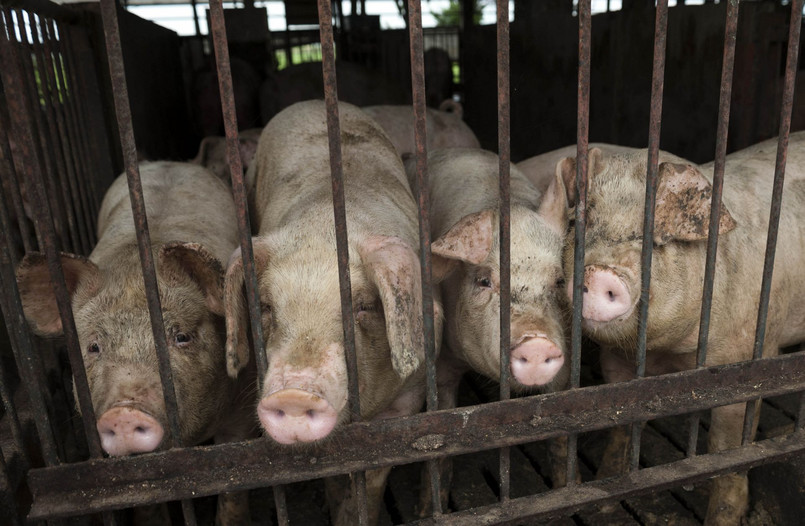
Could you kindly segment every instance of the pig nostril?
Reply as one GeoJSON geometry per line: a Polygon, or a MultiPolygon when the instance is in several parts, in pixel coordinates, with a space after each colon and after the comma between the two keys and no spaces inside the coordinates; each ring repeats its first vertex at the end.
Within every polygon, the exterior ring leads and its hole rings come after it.
{"type": "Polygon", "coordinates": [[[309,410],[307,410],[306,413],[307,416],[312,419],[315,417],[315,411],[311,409],[309,410]]]}
{"type": "Polygon", "coordinates": [[[609,299],[612,302],[616,300],[616,296],[614,295],[612,291],[607,291],[609,299]]]}
{"type": "Polygon", "coordinates": [[[277,417],[281,418],[285,416],[285,412],[282,410],[276,410],[275,413],[277,417]]]}
{"type": "Polygon", "coordinates": [[[137,433],[145,433],[147,430],[141,426],[138,426],[133,430],[137,433]]]}
{"type": "Polygon", "coordinates": [[[588,292],[588,288],[587,286],[583,286],[583,291],[584,293],[588,293],[589,291],[588,292]]]}

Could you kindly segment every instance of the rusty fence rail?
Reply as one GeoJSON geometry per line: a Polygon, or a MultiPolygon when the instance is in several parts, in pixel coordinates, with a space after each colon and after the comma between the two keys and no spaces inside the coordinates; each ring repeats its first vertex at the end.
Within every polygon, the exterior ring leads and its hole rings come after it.
{"type": "MultiPolygon", "coordinates": [[[[500,157],[501,381],[500,402],[437,411],[430,249],[421,1],[409,0],[411,72],[416,129],[416,196],[418,202],[427,387],[427,411],[412,417],[362,422],[358,394],[340,152],[331,2],[318,1],[330,149],[344,331],[348,365],[351,423],[338,430],[335,439],[300,454],[289,454],[266,439],[221,445],[186,448],[176,442],[166,451],[126,458],[103,458],[58,251],[65,250],[86,254],[94,244],[100,185],[90,171],[111,163],[96,160],[102,141],[87,131],[94,101],[83,97],[79,88],[93,81],[80,58],[87,48],[75,13],[38,0],[17,8],[3,7],[0,51],[4,65],[0,77],[9,112],[0,111],[0,168],[2,172],[2,309],[18,368],[33,407],[44,465],[32,467],[11,396],[4,383],[0,394],[19,457],[0,457],[0,480],[15,493],[24,472],[33,498],[27,520],[47,520],[104,511],[104,523],[114,523],[110,510],[181,499],[185,524],[195,524],[192,497],[273,486],[279,524],[289,523],[282,484],[342,474],[355,474],[357,494],[366,523],[365,470],[427,460],[434,514],[418,524],[512,524],[525,518],[568,515],[585,506],[681,485],[802,454],[805,448],[800,418],[793,434],[750,444],[747,430],[743,448],[696,456],[698,420],[692,418],[687,460],[638,470],[640,423],[661,416],[693,413],[737,402],[747,402],[746,430],[751,429],[755,399],[805,391],[805,352],[762,359],[757,342],[754,361],[717,367],[704,367],[718,237],[718,214],[711,215],[696,370],[644,378],[654,212],[663,90],[667,0],[657,4],[642,267],[639,350],[634,382],[580,388],[581,322],[588,169],[591,38],[590,0],[578,2],[579,55],[575,230],[570,390],[554,393],[509,399],[509,187],[510,133],[508,0],[498,0],[498,152],[500,157]],[[23,254],[36,250],[44,252],[55,284],[90,458],[78,461],[58,443],[40,362],[24,320],[13,271],[23,254]],[[597,482],[575,483],[576,454],[568,455],[568,486],[528,497],[510,499],[508,447],[568,435],[571,454],[577,450],[577,434],[632,423],[632,474],[597,482]],[[440,509],[440,479],[435,463],[439,458],[500,447],[500,504],[448,514],[440,509]]],[[[142,195],[114,0],[100,1],[118,125],[138,234],[139,248],[172,436],[179,436],[176,403],[142,195]]],[[[210,10],[233,190],[237,211],[254,350],[264,348],[244,177],[238,147],[234,99],[221,0],[211,0],[210,10]]],[[[797,62],[802,0],[793,1],[777,164],[756,341],[762,343],[768,305],[797,62]]],[[[725,158],[738,2],[728,2],[712,209],[719,210],[725,158]]],[[[267,369],[265,353],[254,352],[261,380],[267,369]]]]}

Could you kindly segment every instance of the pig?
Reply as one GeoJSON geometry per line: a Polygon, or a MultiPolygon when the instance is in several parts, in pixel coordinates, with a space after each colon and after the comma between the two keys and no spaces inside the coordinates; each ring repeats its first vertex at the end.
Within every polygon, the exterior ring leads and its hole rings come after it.
{"type": "MultiPolygon", "coordinates": [[[[321,62],[310,62],[294,65],[270,74],[262,84],[259,91],[260,109],[263,125],[282,109],[300,101],[324,98],[324,86],[321,62]]],[[[358,64],[346,61],[336,61],[337,89],[339,100],[360,106],[388,104],[411,104],[412,100],[411,94],[403,85],[388,78],[378,71],[372,70],[358,64]]]]}
{"type": "MultiPolygon", "coordinates": [[[[463,122],[461,104],[447,99],[438,110],[430,108],[426,109],[426,134],[427,142],[426,146],[428,150],[440,148],[480,148],[480,142],[467,124],[463,122]]],[[[389,137],[400,155],[414,154],[416,150],[414,132],[414,116],[413,107],[409,105],[380,105],[378,106],[366,106],[361,109],[367,113],[382,127],[389,137]]]]}
{"type": "MultiPolygon", "coordinates": [[[[589,171],[582,328],[585,335],[601,346],[601,368],[606,383],[634,379],[637,335],[637,308],[641,287],[641,250],[647,152],[606,156],[597,148],[589,152],[589,171]]],[[[711,163],[700,167],[666,152],[660,152],[653,241],[654,245],[648,312],[646,374],[653,375],[695,368],[711,201],[711,163]]],[[[770,140],[727,156],[718,231],[719,235],[706,367],[751,359],[763,268],[777,141],[770,140]]],[[[777,252],[770,298],[768,324],[763,346],[766,357],[778,354],[778,348],[805,340],[805,290],[799,285],[805,277],[805,226],[800,217],[805,201],[805,133],[791,134],[777,252]]],[[[748,506],[747,474],[735,473],[713,478],[705,523],[717,525],[740,524],[748,506]]],[[[713,408],[707,446],[710,453],[740,446],[746,404],[741,403],[713,408]]],[[[626,427],[615,428],[598,473],[601,478],[622,470],[629,453],[629,434],[626,427]]],[[[575,200],[574,158],[561,159],[556,170],[564,174],[569,203],[575,200]]],[[[568,245],[565,251],[565,273],[573,275],[573,247],[568,245]]],[[[568,283],[567,295],[572,296],[572,285],[568,283]]]]}
{"type": "MultiPolygon", "coordinates": [[[[429,191],[431,200],[431,226],[434,275],[440,280],[445,317],[444,341],[437,368],[440,410],[455,407],[460,376],[471,369],[500,382],[500,312],[498,155],[485,150],[456,148],[430,151],[427,158],[429,191]]],[[[511,271],[510,383],[515,392],[556,391],[566,387],[570,371],[566,365],[566,303],[563,299],[562,249],[567,225],[564,183],[557,179],[542,196],[517,167],[512,166],[510,172],[511,271]]],[[[565,484],[566,445],[561,440],[549,444],[554,455],[553,480],[558,487],[565,484]]],[[[415,176],[415,163],[408,161],[409,180],[415,176]]],[[[420,512],[427,513],[428,498],[420,501],[420,512]]],[[[445,464],[443,477],[449,479],[449,466],[445,464]]]]}
{"type": "MultiPolygon", "coordinates": [[[[230,172],[227,154],[226,137],[220,136],[207,136],[201,142],[196,157],[188,162],[205,167],[219,177],[222,181],[230,182],[230,172]]],[[[240,157],[243,170],[246,172],[254,157],[257,144],[262,128],[252,128],[239,132],[238,136],[240,157]]]]}
{"type": "MultiPolygon", "coordinates": [[[[292,105],[275,116],[262,133],[247,179],[253,181],[254,209],[258,230],[253,245],[265,341],[262,351],[267,357],[268,369],[260,389],[257,415],[265,433],[277,443],[300,447],[326,439],[349,418],[346,367],[342,325],[325,106],[322,101],[306,101],[292,105]]],[[[362,419],[368,420],[413,414],[420,410],[424,399],[424,353],[421,341],[422,303],[416,204],[407,182],[401,159],[380,127],[365,113],[349,103],[339,103],[347,231],[349,235],[350,272],[362,419]]],[[[224,298],[227,323],[227,365],[232,376],[249,361],[242,254],[235,252],[228,265],[224,298]]],[[[326,479],[332,522],[343,526],[357,524],[357,504],[348,497],[338,500],[338,482],[326,479]]],[[[389,467],[366,472],[370,523],[377,523],[389,467]]],[[[437,299],[434,303],[436,343],[441,337],[441,308],[437,299]]]]}
{"type": "MultiPolygon", "coordinates": [[[[237,245],[238,235],[234,202],[226,185],[208,170],[188,163],[158,162],[141,164],[140,172],[178,406],[181,445],[195,445],[211,439],[221,443],[256,435],[248,401],[253,391],[248,370],[236,380],[228,377],[225,359],[223,284],[224,272],[222,261],[227,261],[237,245]]],[[[165,449],[172,441],[165,408],[128,190],[125,174],[115,180],[103,198],[97,225],[98,243],[88,258],[64,253],[61,258],[103,450],[112,457],[165,449]]],[[[46,262],[42,254],[28,253],[16,271],[25,316],[36,334],[47,337],[60,336],[63,330],[46,262]]],[[[220,496],[218,518],[222,524],[248,524],[248,506],[245,493],[220,496]]]]}
{"type": "MultiPolygon", "coordinates": [[[[529,180],[541,193],[545,192],[548,186],[554,179],[557,163],[561,160],[567,157],[574,156],[577,150],[577,145],[573,144],[568,146],[534,156],[516,163],[517,168],[521,170],[529,180]]],[[[641,150],[636,148],[603,143],[589,143],[589,149],[597,148],[606,154],[635,153],[641,150]]]]}

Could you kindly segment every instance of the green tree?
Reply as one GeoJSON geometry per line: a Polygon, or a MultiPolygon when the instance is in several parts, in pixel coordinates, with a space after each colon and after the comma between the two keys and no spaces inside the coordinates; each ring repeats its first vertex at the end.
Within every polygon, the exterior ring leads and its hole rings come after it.
{"type": "MultiPolygon", "coordinates": [[[[461,3],[457,0],[450,0],[448,7],[441,11],[432,13],[437,22],[437,26],[461,26],[463,22],[462,10],[461,3]]],[[[482,16],[482,11],[489,0],[467,0],[473,2],[473,23],[476,25],[480,23],[482,16]]]]}

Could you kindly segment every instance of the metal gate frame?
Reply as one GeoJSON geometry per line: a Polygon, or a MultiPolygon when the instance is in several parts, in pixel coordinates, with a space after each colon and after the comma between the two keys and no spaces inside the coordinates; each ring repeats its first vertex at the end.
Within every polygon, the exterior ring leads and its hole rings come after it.
{"type": "MultiPolygon", "coordinates": [[[[34,202],[50,205],[35,207],[34,225],[55,285],[90,456],[88,460],[67,463],[55,439],[34,345],[23,316],[13,270],[20,257],[13,249],[7,196],[2,196],[2,308],[20,371],[38,417],[37,431],[45,466],[25,469],[32,500],[26,519],[34,522],[104,511],[104,524],[115,523],[110,510],[163,501],[183,500],[186,524],[196,524],[190,499],[222,492],[274,486],[280,524],[288,524],[282,484],[338,474],[351,474],[365,515],[365,469],[430,460],[434,510],[439,510],[439,480],[434,461],[442,457],[501,447],[499,504],[446,514],[439,512],[415,524],[513,524],[526,518],[569,515],[582,507],[691,483],[802,454],[805,449],[802,396],[794,433],[753,443],[749,440],[753,410],[760,398],[805,391],[805,354],[801,352],[763,359],[761,353],[770,292],[792,108],[803,0],[793,0],[773,197],[753,361],[704,368],[718,237],[718,213],[711,213],[697,369],[644,378],[647,317],[663,87],[668,0],[657,1],[643,245],[637,380],[580,389],[582,263],[584,259],[590,84],[591,0],[579,1],[579,61],[576,183],[580,191],[576,211],[575,264],[571,334],[571,387],[568,391],[511,399],[508,386],[509,292],[509,0],[497,0],[501,274],[501,402],[437,411],[427,181],[423,51],[420,0],[409,0],[411,69],[416,129],[417,198],[420,209],[420,247],[423,284],[428,411],[412,417],[363,422],[360,417],[352,320],[343,316],[353,422],[338,430],[337,447],[332,441],[292,455],[265,439],[203,447],[179,448],[136,457],[103,458],[56,242],[88,251],[93,242],[93,226],[99,195],[79,173],[70,152],[89,152],[88,144],[63,144],[61,157],[49,155],[45,145],[65,134],[60,126],[74,126],[75,138],[88,126],[78,116],[89,113],[77,101],[69,121],[51,101],[47,122],[35,110],[33,75],[16,75],[13,68],[3,67],[1,79],[9,109],[8,121],[0,119],[3,154],[3,176],[25,177],[34,202]],[[516,499],[509,498],[509,446],[569,435],[568,473],[575,472],[577,433],[633,423],[633,436],[639,437],[642,422],[661,416],[689,413],[738,402],[748,402],[743,447],[700,456],[689,446],[686,460],[638,470],[639,440],[633,440],[632,471],[616,478],[579,484],[572,481],[566,487],[516,499]],[[55,169],[69,181],[73,200],[59,205],[43,177],[55,169]],[[70,202],[82,204],[77,211],[84,223],[61,222],[70,202]]],[[[245,187],[238,147],[232,84],[221,0],[209,1],[234,196],[237,207],[254,349],[262,349],[262,334],[245,187]]],[[[351,313],[337,102],[331,2],[318,0],[343,313],[351,313]]],[[[144,227],[146,221],[117,24],[117,7],[113,0],[100,0],[117,118],[136,224],[144,227]]],[[[20,41],[29,42],[42,59],[71,55],[48,46],[69,45],[69,29],[62,22],[69,14],[38,1],[25,3],[45,28],[22,37],[13,31],[0,31],[0,59],[24,69],[20,41]]],[[[739,1],[728,0],[713,187],[713,210],[720,209],[739,1]]],[[[138,228],[138,242],[172,435],[178,437],[176,407],[147,228],[138,228]]],[[[19,451],[25,451],[11,395],[5,387],[0,391],[19,451]]],[[[1,8],[7,30],[20,17],[21,9],[1,8]]],[[[261,380],[267,368],[265,353],[255,352],[261,380]]],[[[18,195],[10,196],[18,219],[26,214],[18,195]]],[[[13,476],[1,455],[0,471],[11,487],[13,476]]],[[[75,63],[49,70],[75,74],[75,63]]],[[[696,417],[690,427],[690,444],[696,445],[696,417]]],[[[51,100],[59,91],[48,74],[51,100]]],[[[63,78],[66,85],[80,86],[78,77],[63,78]]]]}

